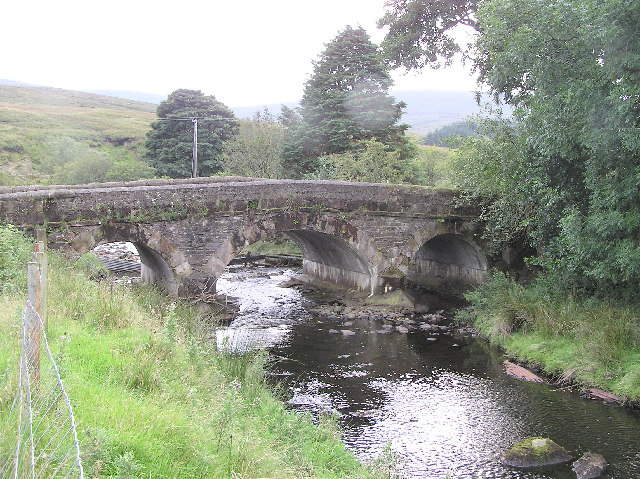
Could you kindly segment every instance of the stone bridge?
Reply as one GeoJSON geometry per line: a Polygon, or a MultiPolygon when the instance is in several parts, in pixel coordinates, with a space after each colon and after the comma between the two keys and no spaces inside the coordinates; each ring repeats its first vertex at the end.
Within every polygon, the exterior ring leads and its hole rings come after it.
{"type": "Polygon", "coordinates": [[[309,275],[376,294],[408,282],[440,290],[451,288],[455,291],[481,282],[487,274],[488,262],[471,220],[478,215],[473,207],[456,205],[454,191],[424,187],[326,181],[258,180],[246,178],[200,178],[185,180],[160,180],[68,186],[0,188],[0,219],[28,231],[40,226],[46,227],[50,249],[70,249],[81,254],[104,242],[131,241],[140,253],[144,280],[157,283],[170,293],[183,296],[214,292],[216,280],[239,250],[255,242],[285,232],[299,246],[304,256],[303,271],[309,275]]]}

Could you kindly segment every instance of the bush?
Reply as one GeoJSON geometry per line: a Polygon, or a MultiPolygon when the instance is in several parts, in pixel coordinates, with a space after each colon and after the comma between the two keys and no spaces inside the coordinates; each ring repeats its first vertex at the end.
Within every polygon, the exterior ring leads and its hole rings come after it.
{"type": "Polygon", "coordinates": [[[120,159],[114,161],[112,165],[106,174],[107,181],[132,181],[144,179],[150,179],[155,177],[155,169],[143,161],[131,159],[120,159]]]}

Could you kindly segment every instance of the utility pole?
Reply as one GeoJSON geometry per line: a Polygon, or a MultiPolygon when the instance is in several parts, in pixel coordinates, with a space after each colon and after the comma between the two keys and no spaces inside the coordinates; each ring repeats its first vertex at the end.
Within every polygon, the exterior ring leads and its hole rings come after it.
{"type": "Polygon", "coordinates": [[[197,128],[198,118],[196,117],[191,118],[193,125],[193,149],[192,172],[192,178],[196,178],[197,176],[197,128]]]}

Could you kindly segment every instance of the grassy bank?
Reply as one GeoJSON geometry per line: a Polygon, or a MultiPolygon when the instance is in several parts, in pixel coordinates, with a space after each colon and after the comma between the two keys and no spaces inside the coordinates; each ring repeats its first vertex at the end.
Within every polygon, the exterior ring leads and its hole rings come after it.
{"type": "MultiPolygon", "coordinates": [[[[50,254],[49,340],[73,405],[79,431],[83,459],[87,477],[227,478],[370,477],[374,474],[357,461],[341,444],[335,422],[325,417],[315,426],[307,416],[288,411],[264,381],[266,355],[259,353],[242,356],[218,350],[205,337],[211,330],[210,318],[193,305],[171,302],[158,291],[148,288],[128,289],[90,280],[85,272],[50,254]]],[[[6,291],[0,298],[0,413],[9,406],[15,390],[19,349],[19,325],[24,298],[22,294],[6,291]]],[[[22,287],[23,276],[18,275],[12,278],[22,287]]]]}
{"type": "Polygon", "coordinates": [[[595,299],[580,299],[558,294],[551,281],[541,278],[525,287],[510,280],[499,272],[487,283],[468,295],[472,305],[470,309],[459,313],[459,319],[470,320],[490,341],[503,347],[507,353],[527,362],[537,365],[563,382],[601,388],[636,401],[640,400],[640,311],[637,307],[625,306],[595,299]]]}

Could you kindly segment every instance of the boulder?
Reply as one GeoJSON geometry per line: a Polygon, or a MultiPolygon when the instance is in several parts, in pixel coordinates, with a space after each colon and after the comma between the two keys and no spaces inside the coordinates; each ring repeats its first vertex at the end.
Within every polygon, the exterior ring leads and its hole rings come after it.
{"type": "Polygon", "coordinates": [[[572,469],[576,473],[577,479],[592,479],[600,477],[604,472],[607,466],[607,462],[603,456],[599,454],[587,452],[579,459],[573,463],[572,469]]]}
{"type": "Polygon", "coordinates": [[[507,375],[523,380],[532,382],[543,383],[544,380],[532,372],[525,368],[506,360],[502,363],[505,365],[506,373],[507,375]]]}
{"type": "Polygon", "coordinates": [[[500,461],[505,465],[520,468],[531,468],[564,463],[570,461],[571,457],[566,450],[549,438],[533,437],[524,440],[514,445],[500,457],[500,461]]]}
{"type": "Polygon", "coordinates": [[[366,304],[368,305],[383,306],[413,311],[414,305],[414,300],[412,296],[406,292],[401,290],[396,290],[392,292],[382,295],[376,295],[366,298],[366,304]]]}

